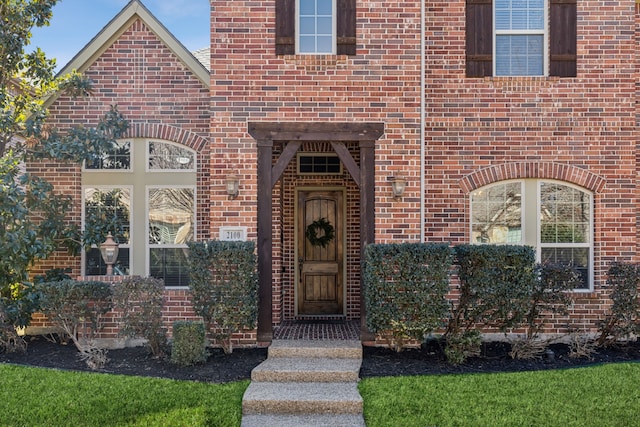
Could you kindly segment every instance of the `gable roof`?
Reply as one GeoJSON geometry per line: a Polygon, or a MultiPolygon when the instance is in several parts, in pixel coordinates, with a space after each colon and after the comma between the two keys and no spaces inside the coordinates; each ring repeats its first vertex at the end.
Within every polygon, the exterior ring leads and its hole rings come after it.
{"type": "Polygon", "coordinates": [[[63,75],[75,70],[83,72],[132,25],[138,18],[159,38],[161,42],[169,48],[184,65],[190,69],[193,73],[206,87],[210,87],[210,74],[208,69],[155,17],[144,5],[140,0],[131,0],[81,51],[75,55],[58,74],[63,75]]]}

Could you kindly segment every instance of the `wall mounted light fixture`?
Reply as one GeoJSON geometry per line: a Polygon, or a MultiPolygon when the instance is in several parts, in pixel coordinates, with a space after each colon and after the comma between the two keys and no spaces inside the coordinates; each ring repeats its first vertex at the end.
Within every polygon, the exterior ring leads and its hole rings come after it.
{"type": "Polygon", "coordinates": [[[114,241],[111,233],[108,233],[106,239],[100,246],[100,252],[103,259],[107,267],[106,272],[106,276],[113,276],[113,266],[117,260],[119,249],[119,245],[114,241]]]}
{"type": "Polygon", "coordinates": [[[225,180],[226,184],[226,191],[229,196],[229,198],[234,199],[238,196],[239,192],[239,177],[236,175],[228,175],[225,180]]]}
{"type": "Polygon", "coordinates": [[[395,176],[388,177],[388,179],[391,183],[392,192],[394,199],[398,200],[403,196],[406,186],[407,181],[403,178],[395,176]]]}

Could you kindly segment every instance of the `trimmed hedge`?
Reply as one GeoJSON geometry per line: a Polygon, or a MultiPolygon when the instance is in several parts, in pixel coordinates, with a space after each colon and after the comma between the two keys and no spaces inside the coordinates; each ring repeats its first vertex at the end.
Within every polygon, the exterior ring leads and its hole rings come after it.
{"type": "Polygon", "coordinates": [[[455,247],[460,285],[460,296],[453,311],[447,332],[472,329],[476,324],[481,323],[503,330],[521,324],[528,309],[529,298],[536,281],[535,249],[529,246],[511,245],[460,245],[455,247]]]}
{"type": "Polygon", "coordinates": [[[232,334],[247,329],[255,329],[258,306],[258,286],[257,261],[254,242],[216,241],[194,242],[189,243],[190,285],[195,313],[201,316],[212,331],[212,335],[222,346],[225,352],[229,353],[233,350],[231,340],[232,334]]]}
{"type": "Polygon", "coordinates": [[[372,331],[387,335],[391,345],[399,351],[403,348],[407,339],[423,340],[425,335],[442,326],[449,308],[446,296],[449,290],[449,274],[454,254],[448,245],[438,244],[402,243],[404,244],[374,244],[367,246],[365,253],[364,278],[364,289],[367,314],[367,326],[372,331]]]}

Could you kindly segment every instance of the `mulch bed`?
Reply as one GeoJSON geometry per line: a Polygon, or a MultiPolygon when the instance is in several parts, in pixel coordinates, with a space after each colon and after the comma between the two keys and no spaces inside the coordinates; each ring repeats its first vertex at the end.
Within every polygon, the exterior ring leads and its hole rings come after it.
{"type": "MultiPolygon", "coordinates": [[[[623,347],[600,349],[589,358],[570,358],[568,346],[554,343],[545,357],[532,360],[514,360],[509,356],[510,344],[502,342],[484,344],[481,356],[472,358],[458,367],[448,364],[439,345],[435,342],[418,349],[410,349],[399,353],[386,348],[365,347],[360,377],[365,377],[459,373],[522,371],[569,368],[604,363],[640,361],[640,342],[635,341],[623,347]]],[[[104,368],[94,372],[155,377],[221,383],[249,379],[252,369],[267,358],[267,350],[263,348],[236,349],[229,356],[216,348],[209,349],[210,355],[206,363],[188,367],[178,367],[166,359],[156,359],[150,356],[145,346],[108,351],[109,361],[104,368]]],[[[64,345],[42,337],[30,337],[26,353],[0,353],[0,362],[68,370],[91,371],[78,357],[78,352],[72,344],[64,345]]]]}

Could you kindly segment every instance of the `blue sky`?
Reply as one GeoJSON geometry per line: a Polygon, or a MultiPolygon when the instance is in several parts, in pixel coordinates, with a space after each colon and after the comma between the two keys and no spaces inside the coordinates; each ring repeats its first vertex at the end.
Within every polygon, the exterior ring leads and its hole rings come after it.
{"type": "MultiPolygon", "coordinates": [[[[56,58],[58,70],[63,67],[114,17],[128,4],[130,0],[59,0],[54,9],[50,27],[36,28],[32,31],[33,35],[30,46],[27,46],[27,52],[39,46],[46,53],[49,58],[56,58]]],[[[210,4],[209,0],[141,0],[148,10],[180,41],[191,51],[209,46],[209,18],[210,4]]]]}

